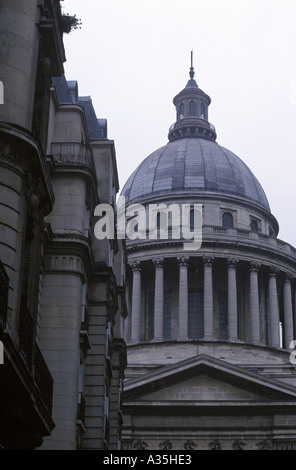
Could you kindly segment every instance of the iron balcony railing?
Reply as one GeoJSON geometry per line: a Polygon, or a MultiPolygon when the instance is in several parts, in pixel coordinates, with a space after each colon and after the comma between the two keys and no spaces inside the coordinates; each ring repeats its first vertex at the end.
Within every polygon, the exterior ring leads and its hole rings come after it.
{"type": "Polygon", "coordinates": [[[89,147],[83,144],[75,143],[52,143],[51,148],[51,153],[53,157],[54,162],[56,165],[71,166],[77,166],[84,167],[88,169],[95,174],[96,173],[92,151],[89,147]]]}
{"type": "Polygon", "coordinates": [[[21,301],[20,311],[19,326],[19,340],[20,350],[22,355],[30,370],[32,370],[33,360],[33,348],[35,332],[34,323],[33,319],[22,296],[21,301]]]}
{"type": "Polygon", "coordinates": [[[35,362],[34,379],[43,399],[45,405],[47,409],[51,412],[52,408],[53,386],[53,379],[50,373],[46,363],[40,350],[37,344],[35,344],[35,362]]]}
{"type": "Polygon", "coordinates": [[[7,316],[8,299],[9,283],[9,279],[4,267],[1,261],[0,262],[0,325],[4,330],[6,326],[7,316]]]}
{"type": "Polygon", "coordinates": [[[23,298],[21,298],[21,302],[19,326],[19,343],[21,355],[23,358],[28,368],[31,373],[43,401],[49,413],[51,413],[52,407],[53,385],[53,380],[42,354],[35,340],[35,328],[34,321],[29,311],[23,298]]]}

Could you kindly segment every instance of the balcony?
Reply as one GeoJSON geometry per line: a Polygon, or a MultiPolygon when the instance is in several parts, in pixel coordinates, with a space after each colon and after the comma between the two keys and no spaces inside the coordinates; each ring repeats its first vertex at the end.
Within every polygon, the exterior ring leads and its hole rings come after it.
{"type": "Polygon", "coordinates": [[[48,412],[51,414],[53,389],[53,379],[50,373],[40,350],[35,340],[35,328],[34,321],[23,299],[21,299],[20,319],[19,328],[19,338],[20,354],[28,368],[39,391],[44,404],[48,412]]]}
{"type": "Polygon", "coordinates": [[[90,148],[83,144],[73,143],[52,143],[51,148],[51,152],[55,165],[60,166],[69,166],[82,167],[87,169],[96,174],[96,172],[92,152],[90,148]]]}

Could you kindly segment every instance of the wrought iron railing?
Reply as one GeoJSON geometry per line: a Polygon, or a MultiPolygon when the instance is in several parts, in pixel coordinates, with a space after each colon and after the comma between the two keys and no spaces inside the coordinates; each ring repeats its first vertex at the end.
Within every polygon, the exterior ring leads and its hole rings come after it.
{"type": "Polygon", "coordinates": [[[69,165],[85,167],[92,171],[95,175],[95,168],[92,151],[90,148],[83,144],[75,143],[52,143],[51,147],[51,151],[53,158],[56,165],[69,165]]]}
{"type": "Polygon", "coordinates": [[[49,413],[51,413],[52,407],[53,385],[53,380],[42,354],[35,340],[35,324],[23,297],[21,299],[21,304],[19,322],[19,342],[20,352],[27,366],[40,393],[40,395],[49,413]]]}
{"type": "Polygon", "coordinates": [[[8,299],[9,283],[9,279],[4,267],[1,261],[0,262],[0,325],[3,329],[6,327],[7,315],[8,299]]]}
{"type": "Polygon", "coordinates": [[[20,313],[19,322],[19,341],[20,349],[21,353],[27,364],[30,370],[32,370],[33,358],[33,349],[35,333],[34,322],[32,317],[28,309],[23,297],[21,299],[20,313]]]}
{"type": "Polygon", "coordinates": [[[35,344],[35,349],[34,376],[35,382],[39,390],[44,403],[48,411],[51,412],[52,408],[53,384],[53,379],[51,375],[41,352],[37,344],[35,344]]]}

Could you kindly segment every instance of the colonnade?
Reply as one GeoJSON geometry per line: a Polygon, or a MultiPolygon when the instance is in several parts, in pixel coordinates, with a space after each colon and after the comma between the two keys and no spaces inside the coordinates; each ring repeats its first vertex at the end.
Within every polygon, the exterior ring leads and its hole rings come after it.
{"type": "MultiPolygon", "coordinates": [[[[281,347],[280,332],[280,317],[278,297],[277,277],[279,273],[279,268],[275,266],[268,266],[268,301],[269,346],[277,348],[281,347]]],[[[202,256],[204,274],[203,278],[204,304],[203,312],[204,328],[203,340],[214,340],[213,266],[214,256],[202,256]]],[[[240,259],[230,256],[227,260],[228,307],[228,341],[238,341],[237,267],[240,259]]],[[[189,257],[182,256],[177,258],[179,270],[179,304],[178,327],[178,341],[188,341],[188,269],[190,261],[189,257]]],[[[258,273],[262,263],[256,261],[249,261],[249,296],[251,331],[251,343],[260,344],[260,315],[259,292],[258,273]]],[[[130,263],[133,275],[132,298],[131,343],[141,342],[141,329],[143,319],[141,309],[141,262],[134,261],[130,263]]],[[[161,341],[163,337],[163,309],[164,287],[164,258],[159,257],[152,260],[154,265],[155,273],[154,318],[154,341],[161,341]]],[[[288,271],[284,277],[283,300],[283,332],[284,342],[282,346],[286,349],[290,349],[290,343],[294,340],[293,319],[292,284],[293,277],[288,271]]]]}

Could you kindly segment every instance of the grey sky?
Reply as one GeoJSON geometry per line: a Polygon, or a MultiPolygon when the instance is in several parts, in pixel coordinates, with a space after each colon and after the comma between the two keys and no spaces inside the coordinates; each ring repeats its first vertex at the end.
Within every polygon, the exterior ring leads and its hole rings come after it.
{"type": "Polygon", "coordinates": [[[249,166],[261,183],[269,200],[272,212],[280,224],[280,238],[296,246],[296,182],[295,178],[296,156],[296,0],[186,0],[106,0],[63,0],[63,10],[82,19],[82,28],[65,37],[66,57],[65,72],[68,80],[77,80],[81,97],[90,94],[98,117],[108,118],[108,137],[115,141],[119,175],[121,187],[140,162],[156,149],[166,144],[169,126],[175,121],[175,111],[172,99],[187,83],[190,64],[190,50],[194,50],[194,63],[197,83],[212,99],[208,117],[217,130],[217,142],[235,153],[249,166]]]}

